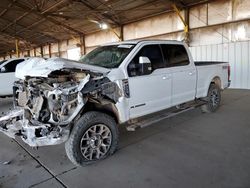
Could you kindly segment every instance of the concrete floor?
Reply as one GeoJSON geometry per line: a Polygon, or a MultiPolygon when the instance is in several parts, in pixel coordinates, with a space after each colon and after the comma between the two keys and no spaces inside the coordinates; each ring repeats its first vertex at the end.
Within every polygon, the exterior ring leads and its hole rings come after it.
{"type": "MultiPolygon", "coordinates": [[[[114,155],[107,159],[94,165],[89,166],[82,168],[74,167],[66,157],[63,145],[44,147],[34,150],[19,140],[15,141],[4,136],[6,135],[0,134],[1,151],[0,152],[0,187],[36,187],[84,187],[88,188],[95,187],[109,188],[148,187],[176,187],[174,188],[183,187],[214,187],[237,188],[245,188],[250,187],[250,90],[228,90],[223,93],[223,100],[221,108],[215,113],[211,114],[202,114],[199,109],[196,109],[172,118],[165,120],[146,128],[133,132],[127,132],[121,127],[121,136],[119,149],[114,155]],[[11,162],[8,164],[2,164],[5,162],[11,162]]],[[[1,99],[0,104],[0,111],[5,111],[11,106],[11,99],[1,99]]]]}

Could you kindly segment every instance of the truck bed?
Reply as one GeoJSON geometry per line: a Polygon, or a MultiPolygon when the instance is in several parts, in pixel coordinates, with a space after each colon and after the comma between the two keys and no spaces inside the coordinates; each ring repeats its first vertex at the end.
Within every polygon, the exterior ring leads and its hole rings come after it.
{"type": "Polygon", "coordinates": [[[212,61],[196,61],[195,63],[194,61],[197,71],[197,87],[196,98],[198,98],[205,97],[207,94],[209,83],[214,79],[219,79],[221,89],[225,89],[226,88],[229,86],[228,68],[229,64],[228,62],[212,61]]]}

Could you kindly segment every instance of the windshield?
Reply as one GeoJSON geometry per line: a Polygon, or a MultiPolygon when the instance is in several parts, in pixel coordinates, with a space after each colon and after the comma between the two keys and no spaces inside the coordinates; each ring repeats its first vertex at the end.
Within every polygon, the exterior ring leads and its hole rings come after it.
{"type": "Polygon", "coordinates": [[[131,45],[125,44],[123,45],[119,45],[103,46],[96,49],[87,54],[86,56],[80,59],[80,62],[91,65],[98,66],[106,68],[117,68],[122,62],[130,52],[133,49],[134,45],[131,45]]]}

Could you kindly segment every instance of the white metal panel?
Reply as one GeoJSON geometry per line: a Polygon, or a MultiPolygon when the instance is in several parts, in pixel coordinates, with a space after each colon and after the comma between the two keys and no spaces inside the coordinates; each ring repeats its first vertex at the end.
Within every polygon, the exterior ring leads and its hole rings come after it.
{"type": "Polygon", "coordinates": [[[199,46],[198,45],[196,51],[197,49],[196,54],[196,56],[198,60],[203,60],[201,58],[202,56],[201,51],[201,47],[199,46]]]}
{"type": "Polygon", "coordinates": [[[172,78],[171,74],[170,69],[166,68],[162,69],[157,69],[154,71],[149,75],[139,76],[133,77],[129,77],[129,84],[130,94],[131,96],[129,100],[130,110],[129,108],[130,114],[130,118],[135,118],[140,116],[149,114],[153,112],[162,110],[167,108],[171,106],[172,83],[172,78]],[[142,84],[145,83],[147,84],[142,84]]]}
{"type": "Polygon", "coordinates": [[[216,44],[203,46],[189,47],[191,48],[191,52],[195,61],[226,61],[230,63],[231,67],[231,88],[235,88],[250,89],[250,41],[246,41],[242,42],[235,42],[220,44],[216,44]]]}
{"type": "Polygon", "coordinates": [[[241,53],[241,45],[238,43],[234,43],[235,45],[234,44],[235,50],[234,48],[235,53],[235,57],[234,62],[235,68],[234,72],[235,70],[235,83],[236,87],[237,87],[241,88],[242,82],[242,78],[241,80],[242,74],[242,65],[241,56],[242,58],[241,53]]]}
{"type": "Polygon", "coordinates": [[[170,68],[172,75],[172,105],[176,105],[189,101],[194,100],[195,96],[196,80],[196,71],[194,67],[190,64],[189,66],[184,66],[174,67],[170,68]]]}
{"type": "Polygon", "coordinates": [[[11,95],[12,95],[13,91],[13,89],[12,89],[14,81],[18,80],[16,79],[14,74],[13,72],[9,72],[7,73],[0,73],[0,96],[11,95]]]}
{"type": "Polygon", "coordinates": [[[228,43],[224,43],[226,44],[223,44],[223,56],[222,60],[228,62],[229,62],[229,47],[228,43]]]}
{"type": "Polygon", "coordinates": [[[222,44],[218,44],[217,47],[218,48],[217,55],[217,59],[215,60],[219,61],[223,61],[223,45],[222,44]]]}
{"type": "Polygon", "coordinates": [[[212,45],[212,61],[216,61],[217,59],[217,54],[218,48],[217,50],[217,45],[212,45]]]}
{"type": "Polygon", "coordinates": [[[210,60],[208,59],[212,60],[212,45],[208,45],[207,48],[207,57],[206,55],[207,59],[205,60],[210,60]]]}
{"type": "Polygon", "coordinates": [[[241,80],[242,85],[241,83],[241,88],[247,88],[249,80],[248,79],[248,71],[249,61],[248,57],[250,57],[246,54],[248,54],[248,49],[249,45],[248,44],[250,43],[246,42],[242,42],[241,57],[242,66],[241,69],[242,77],[241,75],[242,81],[241,80]],[[242,55],[245,54],[247,55],[242,55]]]}
{"type": "Polygon", "coordinates": [[[206,59],[206,46],[201,46],[201,52],[202,56],[201,54],[201,60],[205,61],[206,59]]]}
{"type": "Polygon", "coordinates": [[[235,79],[236,81],[235,76],[236,78],[235,74],[236,76],[235,68],[236,70],[235,61],[235,49],[234,45],[235,47],[234,43],[229,43],[229,61],[231,68],[231,81],[232,79],[231,87],[233,88],[237,87],[235,85],[235,79]]]}
{"type": "Polygon", "coordinates": [[[191,55],[192,54],[196,53],[195,52],[195,49],[194,48],[190,48],[191,55]]]}
{"type": "Polygon", "coordinates": [[[248,53],[247,51],[248,57],[248,71],[247,69],[248,73],[247,72],[248,75],[248,87],[246,88],[250,88],[250,42],[248,42],[248,53]]]}

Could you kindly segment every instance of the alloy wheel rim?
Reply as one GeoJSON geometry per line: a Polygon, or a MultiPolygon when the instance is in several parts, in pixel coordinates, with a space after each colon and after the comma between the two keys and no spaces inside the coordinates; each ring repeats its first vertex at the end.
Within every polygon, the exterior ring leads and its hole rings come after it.
{"type": "Polygon", "coordinates": [[[102,158],[106,155],[109,150],[111,146],[112,140],[112,134],[110,130],[106,125],[102,124],[98,124],[92,126],[86,131],[82,137],[80,144],[80,149],[82,154],[85,159],[90,161],[93,160],[97,160],[102,158]]]}
{"type": "Polygon", "coordinates": [[[219,100],[220,102],[219,95],[219,94],[217,90],[212,90],[210,97],[210,100],[213,107],[215,107],[219,105],[219,100]]]}

